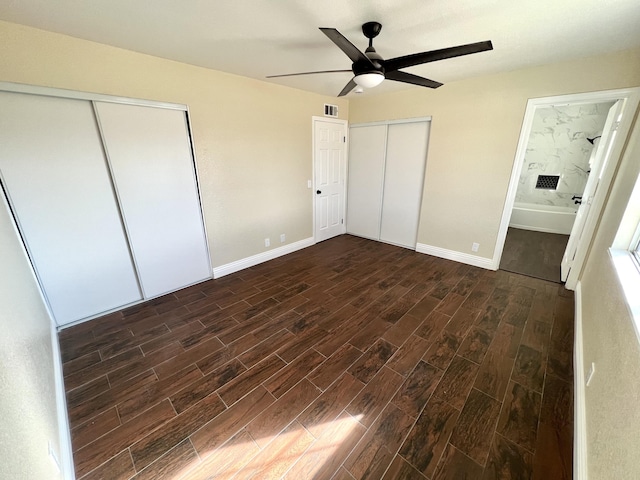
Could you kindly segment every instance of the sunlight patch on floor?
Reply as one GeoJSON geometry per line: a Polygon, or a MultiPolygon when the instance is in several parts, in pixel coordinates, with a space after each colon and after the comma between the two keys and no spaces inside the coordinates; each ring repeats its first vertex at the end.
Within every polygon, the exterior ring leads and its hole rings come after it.
{"type": "MultiPolygon", "coordinates": [[[[301,480],[314,478],[317,473],[334,461],[334,454],[355,430],[363,428],[359,421],[363,415],[353,416],[345,413],[333,421],[312,427],[315,437],[297,421],[292,422],[282,433],[271,436],[262,451],[248,433],[243,429],[222,446],[203,456],[203,460],[196,465],[190,464],[174,475],[173,480],[221,480],[259,478],[283,478],[301,480]]],[[[344,459],[340,459],[334,471],[344,459]]]]}

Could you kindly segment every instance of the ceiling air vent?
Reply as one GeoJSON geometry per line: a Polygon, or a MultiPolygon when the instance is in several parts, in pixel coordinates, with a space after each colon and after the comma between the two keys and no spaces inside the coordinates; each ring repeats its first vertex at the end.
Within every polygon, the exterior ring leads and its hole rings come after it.
{"type": "Polygon", "coordinates": [[[334,117],[338,117],[338,105],[324,104],[324,114],[325,116],[334,117]]]}
{"type": "Polygon", "coordinates": [[[559,182],[560,176],[558,175],[539,175],[536,184],[535,188],[538,189],[556,190],[559,182]]]}

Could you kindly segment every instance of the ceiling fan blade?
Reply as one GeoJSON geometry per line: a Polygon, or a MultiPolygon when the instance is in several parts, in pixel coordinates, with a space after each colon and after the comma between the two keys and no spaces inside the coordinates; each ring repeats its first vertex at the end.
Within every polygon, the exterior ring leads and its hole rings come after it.
{"type": "Polygon", "coordinates": [[[334,28],[320,28],[321,31],[331,40],[354,62],[363,62],[370,65],[374,68],[373,64],[369,58],[356,47],[345,37],[337,30],[334,28]]]}
{"type": "Polygon", "coordinates": [[[432,88],[437,88],[443,85],[442,83],[435,81],[422,77],[405,72],[399,71],[394,71],[385,73],[385,78],[390,80],[422,86],[432,88]]]}
{"type": "Polygon", "coordinates": [[[357,85],[353,79],[351,79],[338,95],[338,97],[344,96],[351,92],[357,85]]]}
{"type": "Polygon", "coordinates": [[[484,41],[471,44],[463,45],[425,52],[389,59],[383,62],[386,72],[392,71],[407,67],[445,59],[492,50],[493,48],[491,41],[484,41]]]}
{"type": "Polygon", "coordinates": [[[352,73],[352,69],[343,69],[341,70],[330,70],[320,71],[306,72],[296,73],[277,75],[266,76],[265,78],[274,78],[285,77],[296,76],[316,74],[331,73],[352,73]]]}

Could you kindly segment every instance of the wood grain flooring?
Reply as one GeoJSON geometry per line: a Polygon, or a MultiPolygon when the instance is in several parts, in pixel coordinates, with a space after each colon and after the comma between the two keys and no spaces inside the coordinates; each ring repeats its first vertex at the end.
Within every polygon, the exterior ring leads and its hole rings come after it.
{"type": "Polygon", "coordinates": [[[341,236],[303,250],[216,280],[208,281],[128,309],[59,332],[77,479],[246,479],[250,478],[323,479],[572,479],[573,379],[573,296],[559,284],[502,271],[489,271],[350,236],[341,236]]]}
{"type": "Polygon", "coordinates": [[[556,234],[512,228],[508,228],[499,269],[554,282],[560,283],[560,265],[569,239],[569,235],[556,234]]]}

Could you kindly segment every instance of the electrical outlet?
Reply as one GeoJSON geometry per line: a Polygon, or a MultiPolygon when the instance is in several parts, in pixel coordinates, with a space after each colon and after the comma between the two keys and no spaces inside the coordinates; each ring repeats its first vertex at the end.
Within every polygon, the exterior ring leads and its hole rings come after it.
{"type": "Polygon", "coordinates": [[[265,246],[265,247],[269,247],[270,245],[270,240],[269,238],[265,238],[264,242],[265,246]]]}
{"type": "Polygon", "coordinates": [[[310,188],[308,189],[312,188],[312,182],[313,181],[309,180],[307,182],[307,188],[310,188]]]}
{"type": "Polygon", "coordinates": [[[589,370],[586,375],[585,381],[587,388],[590,384],[592,379],[595,372],[595,364],[593,361],[589,370]]]}
{"type": "Polygon", "coordinates": [[[479,248],[479,243],[474,243],[476,242],[472,243],[472,248],[471,248],[473,252],[478,252],[479,248]]]}
{"type": "Polygon", "coordinates": [[[283,243],[286,241],[286,236],[284,233],[280,235],[280,242],[283,243]]]}

